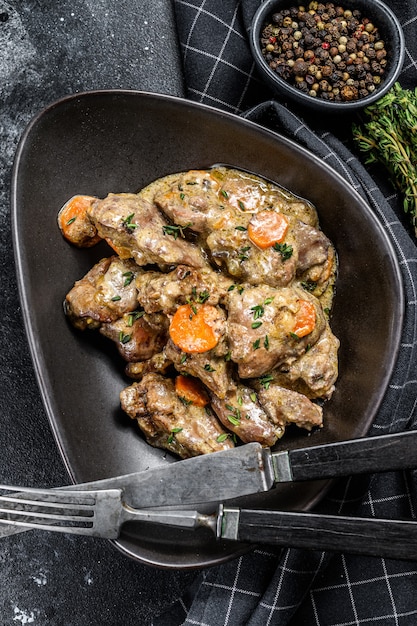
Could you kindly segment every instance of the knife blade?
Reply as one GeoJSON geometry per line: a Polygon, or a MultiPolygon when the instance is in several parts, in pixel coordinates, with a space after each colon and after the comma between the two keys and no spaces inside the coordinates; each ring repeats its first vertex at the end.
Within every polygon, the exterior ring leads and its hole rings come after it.
{"type": "MultiPolygon", "coordinates": [[[[328,479],[364,473],[379,472],[417,467],[417,431],[408,431],[401,433],[355,439],[346,441],[277,452],[262,448],[259,443],[250,443],[229,450],[196,457],[135,473],[64,487],[73,490],[121,488],[129,505],[138,509],[218,502],[252,494],[269,491],[277,484],[288,482],[328,479]]],[[[17,533],[15,528],[5,526],[0,529],[0,537],[17,533]]]]}
{"type": "Polygon", "coordinates": [[[249,443],[230,450],[204,455],[133,474],[76,485],[78,489],[101,488],[122,488],[129,504],[135,508],[150,508],[224,501],[269,490],[280,483],[330,479],[364,473],[379,472],[417,467],[417,431],[408,431],[401,433],[355,439],[346,441],[277,452],[264,448],[258,443],[249,443]]]}

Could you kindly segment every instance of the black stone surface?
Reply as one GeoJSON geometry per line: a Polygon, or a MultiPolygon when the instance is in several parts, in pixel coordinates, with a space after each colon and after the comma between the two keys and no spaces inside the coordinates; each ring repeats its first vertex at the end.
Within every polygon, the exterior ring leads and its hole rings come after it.
{"type": "MultiPolygon", "coordinates": [[[[0,1],[0,351],[0,483],[30,486],[56,486],[68,483],[68,477],[56,447],[40,397],[24,332],[15,275],[11,235],[9,198],[11,170],[17,143],[27,124],[44,106],[65,95],[80,91],[105,88],[136,89],[183,96],[181,70],[170,0],[65,0],[45,2],[26,0],[0,1]]],[[[40,626],[150,625],[151,618],[176,598],[194,577],[194,573],[151,568],[128,558],[106,541],[30,531],[0,540],[0,625],[33,624],[40,626]]]]}

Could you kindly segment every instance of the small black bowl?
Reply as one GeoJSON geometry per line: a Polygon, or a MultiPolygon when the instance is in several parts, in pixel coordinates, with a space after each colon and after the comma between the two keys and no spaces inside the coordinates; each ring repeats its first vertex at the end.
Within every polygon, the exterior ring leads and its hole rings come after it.
{"type": "Polygon", "coordinates": [[[341,6],[347,10],[359,10],[363,17],[369,18],[378,28],[381,38],[384,42],[387,53],[387,64],[385,74],[381,83],[370,95],[356,100],[348,101],[331,101],[325,100],[318,96],[312,96],[300,90],[282,78],[270,68],[263,55],[260,41],[263,28],[270,22],[273,14],[283,9],[298,5],[294,0],[267,0],[260,5],[253,18],[250,39],[252,53],[261,77],[276,93],[313,110],[329,113],[345,113],[360,110],[381,98],[393,85],[396,81],[403,65],[405,54],[405,45],[404,36],[398,20],[392,11],[381,0],[344,0],[341,6]]]}

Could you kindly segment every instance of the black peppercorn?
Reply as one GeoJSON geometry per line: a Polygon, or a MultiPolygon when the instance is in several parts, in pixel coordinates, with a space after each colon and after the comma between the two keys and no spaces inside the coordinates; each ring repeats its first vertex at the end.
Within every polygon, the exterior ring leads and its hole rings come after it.
{"type": "Polygon", "coordinates": [[[318,2],[314,0],[308,4],[308,9],[295,5],[272,14],[271,23],[266,25],[261,34],[261,43],[265,61],[279,76],[310,96],[337,101],[349,101],[365,97],[371,93],[381,84],[387,63],[387,51],[378,31],[378,27],[358,10],[349,10],[330,2],[318,2]]]}

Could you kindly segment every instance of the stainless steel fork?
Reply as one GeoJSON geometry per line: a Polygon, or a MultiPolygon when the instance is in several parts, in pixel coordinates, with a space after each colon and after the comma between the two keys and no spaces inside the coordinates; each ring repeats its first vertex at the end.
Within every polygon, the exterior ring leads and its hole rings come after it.
{"type": "Polygon", "coordinates": [[[123,524],[129,521],[144,521],[192,528],[205,525],[213,525],[215,517],[194,512],[178,511],[154,511],[143,509],[134,509],[123,501],[123,489],[105,489],[80,491],[11,487],[0,484],[0,524],[50,531],[95,536],[115,540],[119,535],[123,524]]]}
{"type": "Polygon", "coordinates": [[[211,514],[203,514],[193,510],[173,509],[169,510],[133,509],[124,500],[123,489],[110,489],[81,491],[65,491],[0,487],[0,523],[10,524],[22,527],[115,539],[119,536],[123,523],[130,521],[138,521],[192,529],[203,527],[209,528],[217,538],[241,542],[344,552],[408,560],[417,560],[417,522],[411,521],[359,518],[298,512],[251,510],[221,505],[211,514]]]}

